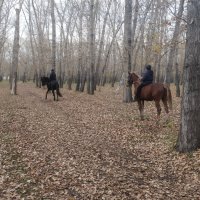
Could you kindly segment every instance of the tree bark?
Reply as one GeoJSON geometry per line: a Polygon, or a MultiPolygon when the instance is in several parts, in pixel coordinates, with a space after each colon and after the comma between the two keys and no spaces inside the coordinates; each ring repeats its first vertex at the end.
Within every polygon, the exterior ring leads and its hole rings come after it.
{"type": "Polygon", "coordinates": [[[178,65],[178,63],[176,63],[176,71],[175,78],[176,92],[176,97],[180,97],[180,73],[178,65]]]}
{"type": "Polygon", "coordinates": [[[79,36],[78,53],[78,69],[77,76],[76,91],[82,91],[80,90],[82,82],[81,81],[81,76],[84,76],[83,69],[83,44],[82,46],[83,40],[83,17],[84,7],[84,3],[85,2],[81,1],[81,7],[79,19],[79,36]]]}
{"type": "Polygon", "coordinates": [[[40,14],[37,13],[36,7],[33,0],[32,1],[32,5],[35,17],[35,20],[37,28],[38,40],[38,70],[37,71],[38,83],[39,81],[38,85],[40,89],[41,87],[41,83],[40,78],[41,80],[41,75],[44,75],[45,73],[45,64],[44,60],[45,56],[44,51],[44,32],[43,32],[41,19],[39,18],[40,14]]]}
{"type": "Polygon", "coordinates": [[[200,39],[199,35],[200,31],[200,17],[199,19],[200,1],[198,0],[189,0],[187,6],[187,27],[186,42],[186,46],[184,66],[184,77],[183,94],[181,114],[181,125],[176,147],[179,152],[189,152],[195,150],[200,147],[200,125],[199,121],[200,117],[200,56],[199,58],[200,50],[200,39]]]}
{"type": "Polygon", "coordinates": [[[54,0],[51,0],[51,10],[52,26],[52,69],[54,69],[55,71],[56,67],[56,30],[55,19],[54,6],[55,8],[54,4],[54,0]]]}
{"type": "Polygon", "coordinates": [[[12,66],[12,74],[11,79],[12,77],[11,85],[12,83],[11,90],[11,94],[16,95],[17,93],[17,74],[18,64],[19,48],[19,22],[20,10],[18,9],[16,9],[16,14],[15,31],[14,38],[13,49],[12,66]]]}
{"type": "MultiPolygon", "coordinates": [[[[159,24],[160,28],[159,45],[159,52],[157,56],[158,56],[157,60],[158,58],[157,65],[154,67],[156,67],[156,71],[155,76],[156,74],[155,78],[155,82],[159,83],[160,81],[161,67],[161,63],[163,46],[164,30],[165,32],[164,28],[165,18],[166,9],[165,7],[167,6],[163,6],[162,10],[161,8],[160,11],[160,20],[159,24]]],[[[162,2],[162,4],[165,4],[165,2],[162,2]]]]}
{"type": "Polygon", "coordinates": [[[184,1],[186,0],[180,0],[179,9],[177,16],[175,27],[172,40],[169,53],[168,62],[167,67],[166,65],[165,80],[164,82],[169,85],[170,85],[171,81],[173,65],[174,65],[174,57],[175,53],[178,40],[179,32],[182,14],[183,14],[184,6],[184,1]]]}
{"type": "MultiPolygon", "coordinates": [[[[132,30],[131,32],[132,26],[132,0],[126,0],[125,3],[125,13],[124,30],[124,66],[127,70],[128,71],[126,72],[131,71],[131,60],[132,62],[131,56],[132,50],[131,52],[132,42],[132,30]]],[[[132,87],[128,87],[125,85],[124,84],[123,101],[124,102],[131,102],[132,100],[132,87]]]]}
{"type": "Polygon", "coordinates": [[[89,31],[90,37],[89,55],[90,61],[88,72],[87,85],[88,83],[87,89],[88,87],[87,93],[93,95],[94,93],[94,75],[95,59],[95,16],[94,9],[95,3],[94,5],[94,0],[90,0],[90,27],[89,31]]]}
{"type": "MultiPolygon", "coordinates": [[[[133,22],[132,37],[132,55],[133,55],[133,51],[135,46],[136,46],[135,43],[135,36],[137,24],[138,19],[139,7],[139,1],[137,0],[135,0],[135,4],[134,15],[133,22]]],[[[134,71],[136,67],[135,64],[134,59],[132,62],[133,66],[132,67],[134,71]]],[[[134,56],[132,56],[132,58],[136,57],[134,56]]]]}
{"type": "Polygon", "coordinates": [[[97,84],[97,80],[99,83],[98,79],[99,81],[99,72],[101,60],[103,48],[104,47],[105,33],[106,25],[109,13],[109,12],[111,5],[112,0],[109,0],[107,10],[104,18],[102,31],[101,36],[99,48],[97,60],[96,69],[96,74],[95,79],[96,77],[96,82],[97,84]]]}

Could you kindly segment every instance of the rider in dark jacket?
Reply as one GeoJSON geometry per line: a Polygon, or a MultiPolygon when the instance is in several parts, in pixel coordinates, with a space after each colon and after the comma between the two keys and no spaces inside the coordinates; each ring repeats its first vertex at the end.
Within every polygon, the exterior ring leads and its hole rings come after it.
{"type": "Polygon", "coordinates": [[[54,69],[52,69],[50,75],[50,81],[56,81],[56,74],[54,69]]]}
{"type": "Polygon", "coordinates": [[[136,96],[135,96],[134,100],[136,100],[140,98],[140,94],[143,87],[152,83],[153,81],[153,71],[151,69],[151,65],[147,65],[142,77],[141,82],[141,83],[138,87],[136,92],[136,96]]]}

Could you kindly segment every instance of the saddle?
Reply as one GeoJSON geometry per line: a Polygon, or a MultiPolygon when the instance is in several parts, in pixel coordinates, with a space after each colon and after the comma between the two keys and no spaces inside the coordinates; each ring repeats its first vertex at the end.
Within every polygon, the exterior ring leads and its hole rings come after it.
{"type": "Polygon", "coordinates": [[[145,83],[141,83],[138,87],[136,91],[135,99],[140,99],[140,95],[141,95],[142,88],[146,87],[148,85],[152,84],[152,82],[147,82],[145,83]]]}

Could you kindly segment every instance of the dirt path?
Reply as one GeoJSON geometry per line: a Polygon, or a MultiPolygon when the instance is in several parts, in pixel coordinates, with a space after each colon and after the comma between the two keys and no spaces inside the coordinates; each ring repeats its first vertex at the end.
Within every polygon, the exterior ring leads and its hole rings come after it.
{"type": "Polygon", "coordinates": [[[106,88],[92,96],[84,93],[78,93],[64,89],[62,91],[64,97],[55,103],[51,94],[48,95],[48,100],[44,100],[45,90],[36,88],[31,84],[19,84],[19,95],[11,97],[5,85],[0,85],[0,139],[1,145],[0,150],[1,160],[0,199],[81,199],[190,199],[200,199],[200,178],[199,173],[200,151],[187,155],[178,155],[172,148],[178,131],[179,109],[179,99],[174,100],[174,111],[168,122],[163,114],[160,122],[157,122],[155,108],[151,103],[146,106],[146,120],[141,122],[138,117],[137,104],[122,104],[120,95],[116,95],[112,89],[106,88]]]}

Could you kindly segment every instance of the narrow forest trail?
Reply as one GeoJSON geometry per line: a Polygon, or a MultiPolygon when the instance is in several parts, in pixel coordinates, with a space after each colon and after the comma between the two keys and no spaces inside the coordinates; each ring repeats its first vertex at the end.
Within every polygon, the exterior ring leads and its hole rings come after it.
{"type": "Polygon", "coordinates": [[[180,99],[174,97],[174,110],[167,122],[163,113],[160,121],[156,121],[156,109],[152,103],[146,103],[145,108],[146,119],[142,123],[139,119],[137,104],[133,103],[129,104],[122,103],[121,96],[115,94],[114,89],[107,87],[102,89],[93,96],[64,89],[60,89],[63,96],[58,102],[54,102],[52,94],[48,94],[48,100],[44,99],[46,90],[37,88],[32,84],[18,84],[18,96],[10,96],[7,85],[0,83],[0,90],[0,156],[1,161],[0,170],[0,199],[72,199],[120,199],[196,199],[200,198],[200,174],[199,170],[200,162],[200,151],[190,154],[178,154],[173,149],[179,125],[180,99]]]}

